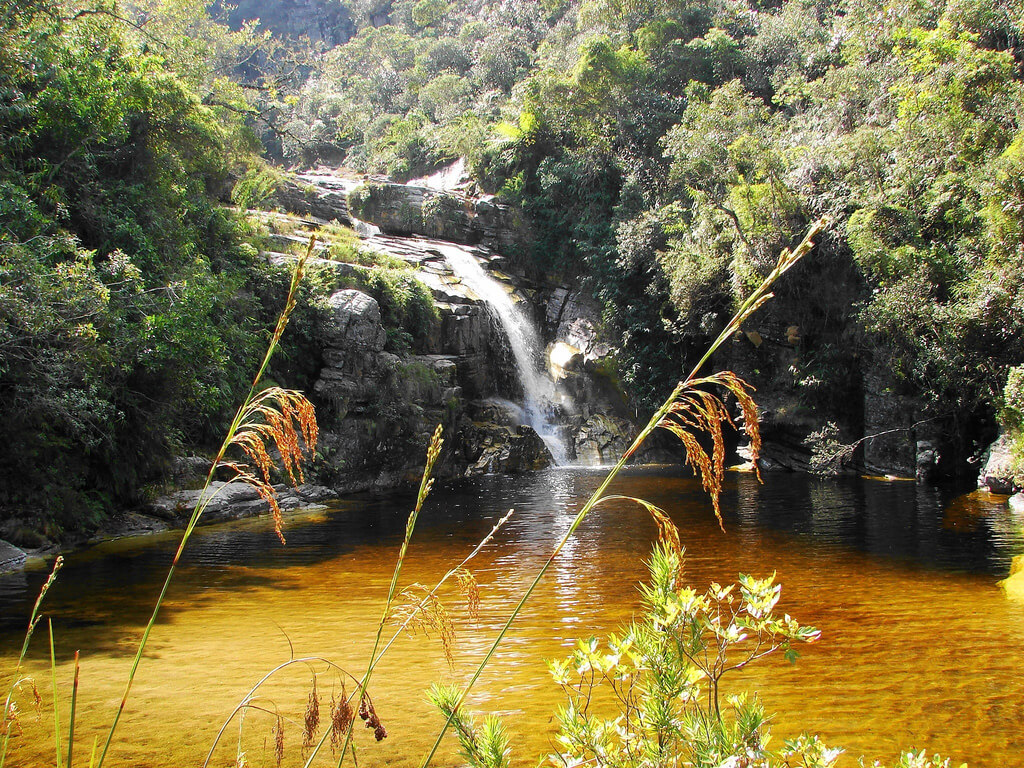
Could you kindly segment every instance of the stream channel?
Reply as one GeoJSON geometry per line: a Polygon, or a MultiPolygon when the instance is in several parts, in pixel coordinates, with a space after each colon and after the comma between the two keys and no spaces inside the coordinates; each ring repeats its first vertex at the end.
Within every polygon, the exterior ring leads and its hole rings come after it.
{"type": "MultiPolygon", "coordinates": [[[[848,750],[841,764],[854,766],[859,755],[891,761],[901,749],[928,748],[978,768],[1021,765],[1024,754],[1024,605],[1008,600],[997,587],[1013,555],[1024,551],[1022,525],[998,498],[979,495],[951,499],[934,489],[905,482],[770,475],[762,486],[750,475],[729,473],[723,495],[725,532],[720,531],[698,483],[673,469],[632,469],[611,491],[645,498],[671,512],[687,549],[686,581],[702,590],[712,581],[731,583],[738,573],[777,574],[783,587],[779,610],[822,630],[820,643],[803,647],[795,666],[776,657],[734,675],[732,690],[756,691],[773,718],[773,744],[806,730],[848,750]]],[[[344,500],[291,516],[282,548],[265,518],[200,529],[194,537],[153,634],[107,766],[200,766],[224,718],[264,672],[294,655],[326,657],[359,675],[365,666],[412,498],[344,500]]],[[[559,468],[524,476],[487,476],[432,495],[424,508],[400,583],[431,583],[468,553],[510,507],[517,512],[471,564],[482,595],[479,619],[471,621],[457,593],[448,599],[457,636],[450,668],[436,639],[417,635],[400,638],[377,669],[370,691],[389,738],[380,743],[358,728],[359,766],[418,766],[441,721],[423,697],[431,681],[465,681],[509,610],[602,475],[594,470],[559,468]]],[[[552,749],[553,710],[562,700],[542,660],[567,655],[576,638],[607,635],[639,610],[637,586],[657,528],[638,507],[611,504],[597,508],[566,547],[470,697],[474,711],[503,713],[513,739],[513,765],[532,766],[552,749]]],[[[53,621],[61,696],[69,698],[75,649],[82,652],[76,763],[87,764],[91,745],[115,711],[135,647],[178,539],[171,534],[109,542],[71,555],[45,606],[53,621]]],[[[46,703],[37,719],[29,690],[20,694],[22,733],[12,740],[8,766],[54,764],[46,621],[35,636],[28,664],[46,703]]],[[[43,569],[0,576],[0,680],[7,689],[31,605],[46,574],[43,569]]],[[[293,720],[284,727],[284,765],[302,765],[301,726],[313,670],[296,664],[263,688],[259,705],[293,720]]],[[[251,710],[241,742],[250,766],[275,765],[271,715],[251,710]]],[[[327,722],[331,696],[340,692],[336,677],[317,664],[322,721],[327,722]]],[[[239,730],[232,726],[210,764],[233,765],[239,730]]],[[[434,764],[458,765],[457,747],[449,740],[434,764]]]]}

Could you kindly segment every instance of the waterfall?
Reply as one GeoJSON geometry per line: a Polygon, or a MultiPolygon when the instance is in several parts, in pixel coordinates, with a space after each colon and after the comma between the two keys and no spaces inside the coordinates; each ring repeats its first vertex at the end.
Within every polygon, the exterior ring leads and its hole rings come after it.
{"type": "Polygon", "coordinates": [[[496,315],[509,341],[524,394],[524,422],[533,428],[544,441],[557,464],[562,465],[568,462],[568,451],[557,424],[558,413],[572,408],[571,400],[557,392],[555,385],[543,369],[543,345],[534,323],[513,301],[505,287],[486,272],[476,257],[464,249],[453,245],[439,247],[456,276],[484,300],[496,315]]]}
{"type": "Polygon", "coordinates": [[[410,180],[406,185],[423,187],[443,192],[449,192],[456,191],[466,180],[465,160],[460,158],[452,164],[429,176],[410,180]]]}

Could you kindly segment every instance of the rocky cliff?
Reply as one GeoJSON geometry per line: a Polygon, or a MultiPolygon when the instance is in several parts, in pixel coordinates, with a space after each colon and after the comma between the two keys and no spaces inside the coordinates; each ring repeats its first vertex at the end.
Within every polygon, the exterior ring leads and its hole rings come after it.
{"type": "MultiPolygon", "coordinates": [[[[599,335],[599,309],[577,288],[528,279],[499,248],[515,249],[525,235],[515,212],[494,203],[427,188],[313,172],[300,175],[279,190],[274,203],[292,216],[275,213],[254,214],[270,222],[287,223],[289,232],[269,234],[264,259],[285,267],[312,233],[323,238],[309,269],[332,275],[333,282],[352,284],[333,291],[320,304],[314,330],[318,372],[310,394],[316,406],[322,434],[312,483],[285,498],[292,505],[331,494],[414,485],[419,479],[429,438],[437,424],[445,426],[445,451],[434,475],[449,480],[490,472],[514,473],[539,469],[553,463],[551,450],[528,423],[520,406],[523,394],[507,338],[488,304],[454,273],[444,254],[454,248],[476,260],[537,326],[547,347],[543,362],[569,406],[560,415],[562,438],[569,461],[594,464],[616,461],[636,433],[624,399],[611,373],[612,346],[599,335]],[[389,331],[379,301],[358,282],[374,268],[330,258],[331,222],[352,226],[361,236],[357,250],[410,270],[432,297],[434,317],[413,344],[398,349],[388,343],[389,331]]],[[[163,518],[183,514],[199,499],[186,491],[159,500],[151,509],[163,518]]],[[[262,501],[241,497],[216,513],[215,518],[259,511],[262,501]]]]}

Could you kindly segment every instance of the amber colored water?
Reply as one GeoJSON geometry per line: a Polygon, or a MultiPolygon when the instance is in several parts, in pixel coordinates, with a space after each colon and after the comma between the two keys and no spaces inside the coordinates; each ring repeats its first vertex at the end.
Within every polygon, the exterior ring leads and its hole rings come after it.
{"type": "MultiPolygon", "coordinates": [[[[901,749],[926,747],[979,767],[1024,765],[1024,605],[1008,601],[995,585],[1014,554],[1024,552],[1022,525],[998,498],[977,496],[954,499],[911,484],[773,476],[761,487],[748,475],[730,475],[724,494],[726,533],[719,531],[696,482],[667,471],[647,471],[621,478],[614,491],[646,498],[672,512],[688,550],[687,575],[693,586],[776,570],[783,585],[782,610],[823,630],[821,643],[806,648],[795,667],[780,659],[736,678],[734,689],[755,690],[772,713],[776,742],[806,729],[847,748],[851,767],[859,755],[890,760],[901,749]]],[[[327,657],[358,674],[365,664],[411,499],[347,501],[292,517],[283,549],[262,520],[202,530],[197,534],[150,643],[108,765],[129,766],[199,766],[225,717],[262,673],[294,655],[327,657]]],[[[399,640],[379,669],[370,690],[390,737],[380,744],[359,731],[360,766],[417,766],[440,722],[423,697],[431,680],[465,680],[504,616],[601,475],[586,471],[556,470],[518,478],[490,477],[433,496],[424,511],[402,582],[431,582],[468,552],[510,506],[517,513],[474,563],[484,602],[477,623],[452,599],[459,639],[451,670],[436,640],[415,636],[399,640]]],[[[577,637],[606,634],[638,610],[637,584],[656,529],[643,512],[625,505],[599,507],[568,546],[477,687],[472,708],[504,714],[513,736],[515,764],[532,767],[550,749],[553,709],[560,701],[542,659],[563,655],[577,637]]],[[[109,543],[71,556],[51,599],[62,695],[70,691],[72,653],[83,651],[76,764],[86,765],[92,742],[115,711],[134,647],[170,558],[174,537],[109,543]]],[[[0,680],[6,690],[25,618],[45,573],[40,571],[0,579],[0,680]]],[[[38,721],[24,695],[23,733],[13,740],[9,766],[53,764],[52,716],[45,706],[38,721]]],[[[301,722],[312,670],[299,665],[265,688],[260,706],[301,722]]],[[[251,766],[274,765],[270,715],[251,711],[241,740],[251,766]]],[[[49,704],[45,624],[36,639],[29,666],[49,704]]],[[[285,765],[302,765],[299,725],[287,725],[285,765]]],[[[239,730],[232,728],[212,764],[233,765],[239,730]]],[[[327,701],[338,689],[333,675],[321,674],[318,689],[327,701]]],[[[435,764],[457,765],[457,749],[449,743],[435,764]]]]}

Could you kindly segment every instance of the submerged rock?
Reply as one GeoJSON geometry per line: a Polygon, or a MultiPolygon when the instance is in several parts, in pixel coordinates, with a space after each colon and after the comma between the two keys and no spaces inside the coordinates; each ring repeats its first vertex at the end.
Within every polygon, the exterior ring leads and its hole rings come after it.
{"type": "Polygon", "coordinates": [[[1008,499],[1008,504],[1010,511],[1017,515],[1024,516],[1024,492],[1019,492],[1008,499]]]}
{"type": "Polygon", "coordinates": [[[999,582],[999,585],[1010,598],[1024,602],[1024,555],[1018,555],[1013,558],[1008,578],[999,582]]]}

